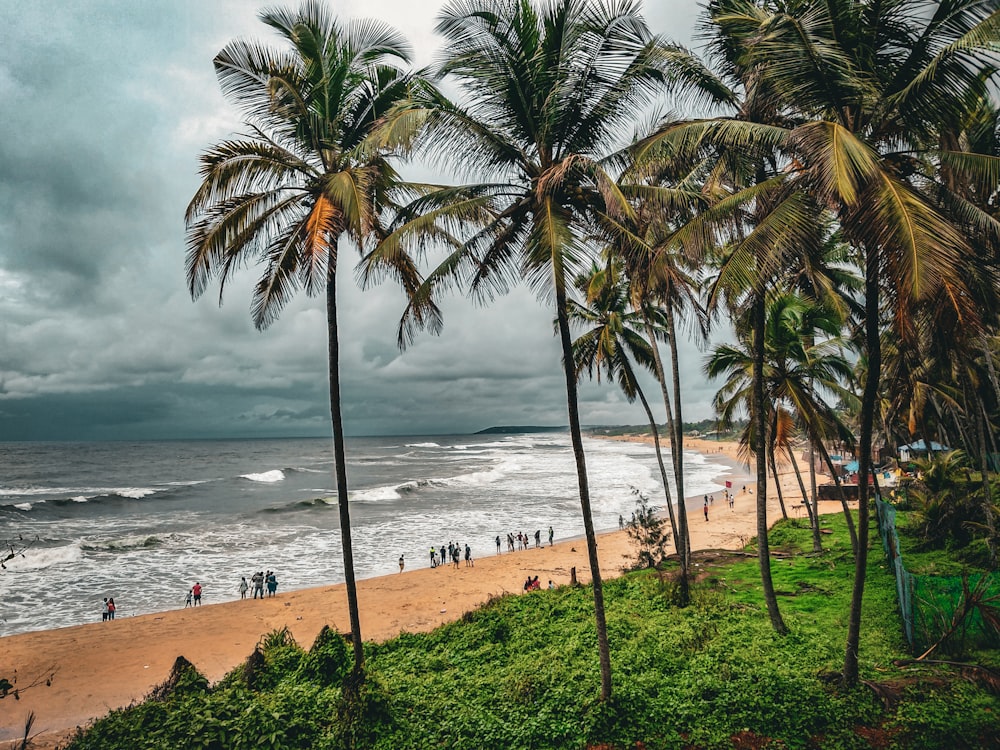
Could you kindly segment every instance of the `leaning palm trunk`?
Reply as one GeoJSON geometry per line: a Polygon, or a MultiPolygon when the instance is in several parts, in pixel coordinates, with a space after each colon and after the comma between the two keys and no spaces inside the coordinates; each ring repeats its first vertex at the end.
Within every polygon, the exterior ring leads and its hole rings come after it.
{"type": "MultiPolygon", "coordinates": [[[[772,439],[767,441],[768,449],[768,459],[778,498],[783,520],[788,518],[783,498],[781,486],[778,474],[775,452],[775,441],[772,436],[772,439]]],[[[771,436],[777,435],[777,421],[778,413],[777,408],[771,409],[771,436]]]]}
{"type": "Polygon", "coordinates": [[[857,531],[855,527],[854,518],[849,506],[847,497],[843,485],[830,456],[822,440],[816,440],[815,443],[819,448],[824,461],[830,472],[835,484],[845,517],[851,541],[853,554],[857,556],[858,542],[857,531]]]}
{"type": "Polygon", "coordinates": [[[676,550],[680,558],[682,551],[682,544],[678,530],[678,525],[671,497],[668,478],[662,456],[659,432],[656,425],[654,416],[648,402],[641,389],[637,385],[636,392],[647,416],[653,437],[655,452],[664,490],[665,501],[668,512],[676,550]]]}
{"type": "Polygon", "coordinates": [[[357,591],[354,569],[346,464],[339,381],[339,344],[337,311],[335,262],[332,257],[328,267],[326,293],[326,301],[328,328],[329,380],[331,419],[332,424],[339,518],[343,552],[345,580],[354,657],[354,671],[357,676],[363,675],[364,657],[357,591]]]}
{"type": "Polygon", "coordinates": [[[791,445],[786,443],[786,449],[794,471],[802,496],[802,500],[807,509],[812,531],[813,551],[818,552],[822,551],[822,546],[819,527],[818,506],[814,503],[810,503],[805,485],[791,445]]]}
{"type": "MultiPolygon", "coordinates": [[[[677,432],[671,406],[671,402],[667,387],[664,368],[654,330],[644,307],[639,305],[654,360],[655,370],[666,412],[667,427],[670,438],[671,451],[675,480],[682,474],[681,463],[683,457],[679,454],[676,436],[677,432]]],[[[680,570],[678,600],[679,606],[687,606],[690,601],[690,584],[689,579],[691,546],[688,528],[686,506],[683,495],[678,493],[678,549],[680,560],[680,570]]]]}
{"type": "Polygon", "coordinates": [[[597,550],[597,544],[590,502],[588,480],[580,426],[577,390],[577,384],[567,310],[566,291],[562,268],[557,261],[554,273],[558,326],[562,351],[571,438],[578,477],[579,492],[592,578],[601,680],[601,698],[603,702],[610,699],[612,691],[611,666],[603,597],[603,589],[597,550]]]}
{"type": "Polygon", "coordinates": [[[758,558],[760,568],[763,594],[773,629],[782,636],[788,632],[779,610],[771,573],[768,534],[766,492],[767,469],[766,456],[767,434],[766,405],[763,371],[764,353],[765,305],[763,290],[755,290],[753,304],[753,416],[756,429],[755,441],[757,494],[756,502],[758,558]]]}
{"type": "MultiPolygon", "coordinates": [[[[674,468],[678,502],[679,524],[686,555],[685,572],[690,564],[690,538],[684,488],[683,449],[683,429],[682,406],[679,363],[678,358],[676,332],[673,307],[668,304],[667,308],[668,328],[674,396],[674,431],[671,438],[671,448],[674,461],[674,468]]],[[[687,587],[688,582],[685,574],[683,600],[687,603],[688,597],[687,587]]]]}
{"type": "Polygon", "coordinates": [[[859,681],[859,652],[862,604],[867,566],[869,520],[869,478],[871,471],[872,440],[879,386],[881,363],[881,352],[879,310],[879,251],[874,245],[866,248],[865,291],[865,337],[868,356],[868,369],[863,391],[859,433],[859,483],[858,542],[855,554],[855,568],[845,652],[843,682],[846,687],[854,687],[859,681]]]}
{"type": "Polygon", "coordinates": [[[787,519],[788,517],[783,497],[783,493],[779,479],[775,455],[775,450],[773,444],[768,450],[768,459],[770,466],[771,474],[774,480],[777,495],[783,519],[787,519]]]}

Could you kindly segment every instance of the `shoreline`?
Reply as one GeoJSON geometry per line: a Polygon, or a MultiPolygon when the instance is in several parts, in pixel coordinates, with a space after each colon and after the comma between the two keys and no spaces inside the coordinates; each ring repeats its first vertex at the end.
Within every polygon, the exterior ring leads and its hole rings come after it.
{"type": "MultiPolygon", "coordinates": [[[[350,630],[343,583],[283,592],[264,600],[238,600],[85,624],[0,637],[0,676],[10,676],[16,668],[20,686],[53,674],[51,686],[39,685],[24,691],[17,702],[9,694],[0,717],[0,747],[5,747],[23,734],[25,715],[34,710],[38,735],[33,748],[54,747],[91,720],[143,698],[167,676],[175,659],[182,655],[213,683],[246,659],[264,634],[286,626],[299,643],[307,649],[325,624],[343,632],[350,630]]],[[[362,634],[366,641],[384,641],[404,632],[424,632],[457,619],[497,596],[521,594],[524,578],[537,574],[544,589],[550,579],[556,585],[568,585],[573,567],[581,584],[589,583],[591,577],[585,541],[580,537],[558,540],[554,545],[477,558],[473,567],[421,567],[358,581],[362,634]]],[[[733,471],[720,479],[732,478],[736,501],[731,510],[722,502],[712,506],[709,523],[703,520],[701,497],[686,498],[693,549],[741,548],[756,532],[756,510],[750,494],[740,491],[742,466],[736,458],[735,445],[705,441],[690,440],[684,448],[730,463],[733,471]]],[[[617,578],[635,557],[634,547],[624,531],[612,530],[597,534],[602,577],[617,578]]],[[[781,517],[774,497],[769,500],[769,515],[774,521],[781,517]]]]}

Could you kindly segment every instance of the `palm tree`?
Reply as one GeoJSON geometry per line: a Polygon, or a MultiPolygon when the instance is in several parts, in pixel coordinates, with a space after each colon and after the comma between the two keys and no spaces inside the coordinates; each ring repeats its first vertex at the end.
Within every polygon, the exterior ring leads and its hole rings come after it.
{"type": "Polygon", "coordinates": [[[567,309],[572,277],[590,267],[594,254],[586,239],[597,213],[628,214],[631,210],[604,163],[634,118],[662,82],[663,44],[651,35],[634,1],[558,0],[537,7],[527,0],[453,0],[442,9],[437,28],[447,46],[437,74],[453,78],[463,90],[458,103],[431,89],[416,90],[412,101],[388,118],[382,133],[386,143],[408,143],[454,172],[485,181],[439,190],[411,206],[399,228],[371,258],[377,265],[380,251],[392,255],[400,242],[434,228],[460,238],[459,247],[433,272],[412,300],[402,326],[404,338],[410,331],[408,319],[438,285],[462,282],[478,300],[489,299],[522,279],[554,305],[561,349],[570,429],[592,576],[603,699],[611,697],[611,671],[601,579],[592,518],[567,309]]]}
{"type": "Polygon", "coordinates": [[[700,192],[703,173],[701,165],[687,165],[658,154],[639,163],[631,163],[619,179],[619,186],[634,208],[634,213],[624,216],[601,216],[600,233],[609,241],[606,250],[616,261],[628,282],[631,305],[641,320],[653,359],[653,371],[659,385],[666,415],[678,508],[676,533],[681,566],[677,600],[680,607],[690,603],[689,576],[691,548],[684,489],[683,428],[677,322],[691,315],[695,322],[693,328],[702,340],[706,337],[703,314],[698,301],[699,287],[695,259],[689,258],[673,244],[672,239],[677,227],[706,201],[700,192]],[[670,348],[673,399],[668,388],[667,375],[660,353],[660,344],[664,339],[670,348]]]}
{"type": "Polygon", "coordinates": [[[612,255],[604,269],[594,266],[589,274],[577,276],[575,285],[586,297],[587,305],[570,300],[568,304],[569,323],[588,327],[573,343],[574,363],[579,378],[585,370],[591,378],[597,377],[599,382],[602,370],[612,382],[616,381],[629,403],[639,400],[647,417],[654,442],[655,452],[664,490],[665,502],[676,548],[681,562],[681,578],[686,580],[687,572],[684,560],[683,544],[673,506],[668,478],[662,456],[659,432],[654,415],[640,384],[633,362],[645,369],[655,370],[652,347],[638,330],[639,325],[645,328],[643,316],[630,309],[628,285],[612,255]]]}
{"type": "MultiPolygon", "coordinates": [[[[708,7],[709,24],[723,57],[755,72],[755,84],[768,93],[771,106],[785,114],[785,122],[762,123],[713,118],[669,129],[674,142],[713,143],[717,148],[770,149],[783,181],[806,193],[833,214],[848,244],[861,260],[865,280],[863,324],[866,370],[859,425],[860,494],[857,553],[843,675],[845,685],[856,684],[869,519],[868,498],[874,421],[879,391],[882,323],[889,321],[902,336],[914,302],[944,288],[946,300],[970,329],[979,325],[978,312],[958,272],[963,257],[972,255],[967,233],[1000,238],[1000,222],[977,206],[959,200],[935,171],[933,163],[951,158],[940,137],[989,94],[996,77],[995,52],[1000,36],[994,3],[954,0],[927,5],[918,1],[796,0],[789,4],[746,0],[713,0],[708,7]]],[[[963,167],[982,176],[998,174],[996,159],[962,154],[963,167]]],[[[792,219],[784,224],[790,234],[801,230],[792,219]]]]}
{"type": "MultiPolygon", "coordinates": [[[[763,382],[771,431],[770,448],[779,445],[791,452],[787,437],[788,425],[782,426],[782,411],[794,413],[812,437],[821,437],[823,426],[835,422],[833,411],[818,389],[835,396],[848,397],[842,384],[850,378],[851,368],[841,352],[840,327],[843,322],[838,313],[821,305],[813,304],[791,293],[775,294],[768,304],[765,321],[763,382]],[[818,334],[825,337],[817,342],[818,334]]],[[[712,378],[726,376],[726,380],[716,397],[716,406],[722,420],[730,424],[737,409],[743,409],[753,414],[754,356],[750,342],[722,344],[715,347],[706,365],[706,373],[712,378]]],[[[818,517],[800,480],[803,499],[809,511],[815,550],[820,548],[818,517]]],[[[736,326],[745,339],[749,337],[745,325],[736,326]]],[[[752,430],[757,421],[752,421],[747,430],[752,430]]]]}
{"type": "MultiPolygon", "coordinates": [[[[751,19],[742,0],[722,0],[717,18],[730,29],[730,39],[757,65],[781,103],[799,116],[783,144],[795,158],[794,177],[820,204],[831,208],[848,243],[861,255],[865,281],[864,333],[867,364],[859,427],[859,541],[843,675],[845,685],[858,681],[858,648],[868,540],[868,499],[873,429],[879,387],[884,299],[898,333],[903,333],[914,303],[946,287],[948,303],[971,330],[978,325],[978,313],[957,271],[963,257],[972,254],[963,224],[996,238],[1000,225],[987,213],[967,204],[957,211],[947,185],[934,174],[932,162],[943,157],[940,134],[965,117],[973,103],[989,97],[990,81],[995,75],[995,51],[1000,38],[995,5],[967,0],[948,0],[928,6],[916,0],[897,0],[891,3],[807,0],[788,6],[758,8],[751,19]]],[[[996,173],[994,161],[979,159],[978,169],[996,173]]]]}
{"type": "MultiPolygon", "coordinates": [[[[361,675],[364,661],[353,559],[339,374],[339,342],[336,293],[338,246],[342,238],[362,247],[371,236],[380,234],[379,213],[400,191],[402,185],[386,159],[365,141],[374,123],[407,92],[408,77],[398,65],[408,60],[407,44],[394,29],[373,20],[342,25],[318,2],[308,1],[295,11],[280,9],[264,10],[259,17],[287,42],[284,49],[273,49],[252,41],[233,41],[215,57],[215,68],[224,94],[242,109],[247,133],[213,146],[201,156],[201,184],[188,206],[186,220],[188,233],[187,278],[192,297],[202,294],[213,277],[220,279],[220,296],[236,270],[253,262],[265,268],[253,291],[252,316],[256,328],[264,329],[276,319],[283,305],[302,287],[310,296],[325,293],[328,328],[330,409],[344,566],[356,674],[361,675]]],[[[415,288],[421,281],[408,257],[400,253],[392,267],[407,288],[415,288]]]]}

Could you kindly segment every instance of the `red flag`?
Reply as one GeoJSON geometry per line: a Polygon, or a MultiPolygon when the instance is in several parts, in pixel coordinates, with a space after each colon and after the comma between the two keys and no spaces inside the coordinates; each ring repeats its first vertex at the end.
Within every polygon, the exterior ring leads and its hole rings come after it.
{"type": "Polygon", "coordinates": [[[727,489],[732,488],[732,483],[730,480],[726,480],[725,485],[727,489]]]}

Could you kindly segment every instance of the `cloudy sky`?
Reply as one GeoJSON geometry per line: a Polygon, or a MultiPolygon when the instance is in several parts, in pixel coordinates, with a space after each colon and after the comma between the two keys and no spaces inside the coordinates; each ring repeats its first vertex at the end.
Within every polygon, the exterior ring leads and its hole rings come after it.
{"type": "MultiPolygon", "coordinates": [[[[0,440],[125,439],[329,434],[323,300],[300,296],[265,333],[250,324],[249,295],[253,274],[232,283],[220,308],[216,287],[193,303],[184,282],[184,210],[196,187],[198,153],[240,128],[235,109],[222,99],[212,66],[213,56],[233,37],[273,38],[255,16],[263,4],[249,0],[65,0],[57,4],[0,0],[0,440]]],[[[360,293],[347,266],[340,293],[344,426],[351,435],[463,433],[498,424],[566,424],[565,401],[551,311],[522,288],[484,309],[459,296],[445,300],[446,324],[441,337],[424,335],[403,354],[394,347],[395,325],[404,303],[400,291],[388,285],[360,293]]],[[[417,65],[431,62],[440,44],[432,31],[440,0],[355,0],[333,4],[341,18],[376,16],[399,27],[414,45],[417,65]]],[[[612,387],[585,386],[581,406],[584,423],[641,423],[640,408],[625,404],[612,387]]],[[[654,31],[688,44],[698,10],[695,0],[653,3],[645,12],[654,31]]],[[[699,373],[704,354],[687,344],[683,351],[687,419],[708,418],[713,387],[699,373]]]]}

